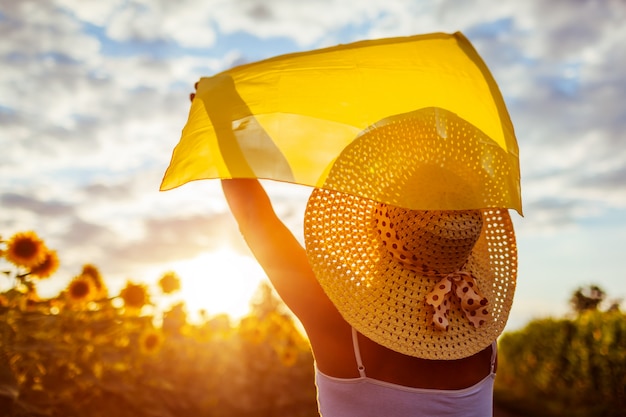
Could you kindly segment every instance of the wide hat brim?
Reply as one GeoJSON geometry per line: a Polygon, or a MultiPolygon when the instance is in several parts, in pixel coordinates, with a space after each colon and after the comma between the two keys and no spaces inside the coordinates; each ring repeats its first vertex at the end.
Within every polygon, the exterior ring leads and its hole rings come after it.
{"type": "Polygon", "coordinates": [[[379,202],[325,189],[315,189],[310,197],[305,214],[305,241],[310,263],[321,286],[346,321],[359,332],[377,343],[400,353],[425,359],[442,360],[459,359],[473,355],[490,345],[503,331],[512,305],[517,273],[517,251],[511,219],[506,209],[489,208],[481,210],[483,221],[482,232],[469,257],[464,269],[475,277],[481,292],[488,300],[489,320],[478,328],[474,327],[462,312],[459,300],[453,296],[449,298],[451,305],[448,315],[449,325],[447,330],[439,330],[433,323],[433,308],[426,303],[426,298],[442,277],[427,276],[403,267],[397,261],[379,242],[374,225],[375,210],[379,202]]]}
{"type": "Polygon", "coordinates": [[[328,296],[348,323],[361,333],[383,346],[408,355],[429,359],[459,359],[476,353],[491,344],[504,329],[513,300],[517,274],[517,252],[513,227],[506,204],[507,182],[511,177],[510,155],[500,151],[484,133],[455,114],[440,108],[427,108],[380,121],[366,130],[342,152],[333,165],[323,186],[313,191],[305,211],[304,233],[307,255],[316,276],[328,296]],[[463,269],[474,277],[482,294],[487,298],[490,320],[476,329],[462,313],[458,299],[450,296],[449,325],[446,331],[439,330],[432,324],[433,310],[425,300],[441,277],[424,275],[402,267],[381,245],[375,234],[374,211],[379,202],[412,210],[480,210],[483,218],[481,233],[463,269]],[[347,188],[358,189],[358,193],[342,192],[347,188]]]}

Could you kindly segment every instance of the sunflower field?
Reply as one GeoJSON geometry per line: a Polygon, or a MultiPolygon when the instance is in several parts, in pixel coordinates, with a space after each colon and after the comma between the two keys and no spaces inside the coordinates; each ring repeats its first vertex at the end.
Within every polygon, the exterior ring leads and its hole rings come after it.
{"type": "MultiPolygon", "coordinates": [[[[235,325],[227,315],[204,316],[199,324],[189,323],[184,304],[176,304],[160,314],[144,307],[151,304],[151,293],[145,285],[130,282],[116,295],[111,295],[97,268],[87,264],[55,298],[41,299],[37,294],[37,282],[52,276],[60,264],[57,256],[34,232],[24,232],[0,242],[0,263],[10,288],[0,295],[0,416],[109,416],[124,417],[241,416],[317,416],[312,358],[308,343],[290,316],[268,287],[261,287],[248,315],[235,325]]],[[[174,272],[167,272],[159,280],[159,291],[165,294],[178,290],[181,282],[174,272]]]]}
{"type": "MultiPolygon", "coordinates": [[[[314,379],[313,359],[308,342],[284,306],[267,285],[262,285],[251,303],[250,313],[235,324],[228,315],[203,316],[199,322],[189,320],[184,303],[175,304],[162,311],[154,308],[153,297],[164,297],[180,289],[180,280],[174,271],[163,273],[155,289],[130,281],[115,295],[111,294],[97,267],[87,263],[56,297],[43,299],[37,295],[37,284],[43,279],[52,279],[59,265],[57,254],[32,232],[22,232],[0,242],[0,278],[6,291],[0,293],[0,417],[42,416],[63,417],[140,417],[267,416],[318,417],[314,379]]],[[[515,416],[626,417],[626,316],[617,307],[604,312],[594,307],[568,318],[535,320],[522,329],[502,335],[499,342],[499,361],[495,395],[497,410],[507,409],[515,416]]]]}

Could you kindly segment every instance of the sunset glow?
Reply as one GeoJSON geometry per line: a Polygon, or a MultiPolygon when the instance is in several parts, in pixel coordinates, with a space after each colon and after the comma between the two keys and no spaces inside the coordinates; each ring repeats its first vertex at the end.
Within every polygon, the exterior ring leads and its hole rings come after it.
{"type": "Polygon", "coordinates": [[[265,277],[263,270],[252,257],[241,255],[226,248],[218,251],[203,254],[191,260],[181,261],[173,264],[171,269],[177,273],[181,280],[181,292],[177,295],[184,300],[192,317],[199,310],[203,309],[210,315],[222,313],[227,313],[235,320],[247,314],[250,300],[261,282],[265,277]]]}

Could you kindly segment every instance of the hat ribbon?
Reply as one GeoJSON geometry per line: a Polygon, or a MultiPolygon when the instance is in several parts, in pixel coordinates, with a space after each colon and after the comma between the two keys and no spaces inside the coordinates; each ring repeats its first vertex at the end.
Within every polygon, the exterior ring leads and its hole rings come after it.
{"type": "Polygon", "coordinates": [[[447,313],[449,309],[451,294],[455,294],[461,302],[461,307],[468,320],[477,328],[484,324],[489,316],[489,312],[485,307],[489,301],[480,293],[475,277],[466,271],[457,271],[446,275],[440,280],[432,291],[426,296],[426,302],[434,308],[433,324],[440,330],[447,330],[449,323],[447,317],[447,313]]]}

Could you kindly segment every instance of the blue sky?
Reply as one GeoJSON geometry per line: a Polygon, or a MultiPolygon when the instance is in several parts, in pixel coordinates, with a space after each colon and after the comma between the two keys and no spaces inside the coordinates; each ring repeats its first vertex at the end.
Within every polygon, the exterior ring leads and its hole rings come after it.
{"type": "MultiPolygon", "coordinates": [[[[463,31],[489,66],[505,97],[519,140],[525,218],[513,214],[519,243],[519,282],[509,328],[518,327],[534,317],[565,314],[568,298],[577,286],[594,283],[603,287],[611,299],[626,298],[624,243],[626,235],[626,32],[626,7],[621,1],[599,0],[512,1],[464,0],[413,1],[397,0],[348,2],[336,0],[300,1],[276,0],[111,0],[106,2],[70,0],[28,1],[0,0],[0,235],[7,237],[20,230],[36,230],[61,257],[62,266],[57,276],[41,287],[50,294],[67,283],[87,261],[99,266],[113,291],[130,279],[154,282],[160,273],[184,264],[184,271],[216,285],[204,290],[218,294],[226,276],[248,295],[255,270],[215,182],[198,182],[161,194],[157,189],[187,116],[189,94],[196,80],[236,65],[281,54],[366,39],[427,33],[463,31]],[[227,250],[233,261],[247,265],[245,270],[196,262],[195,271],[192,260],[217,250],[227,250]]],[[[276,184],[267,184],[281,217],[299,234],[307,190],[276,184]]]]}

